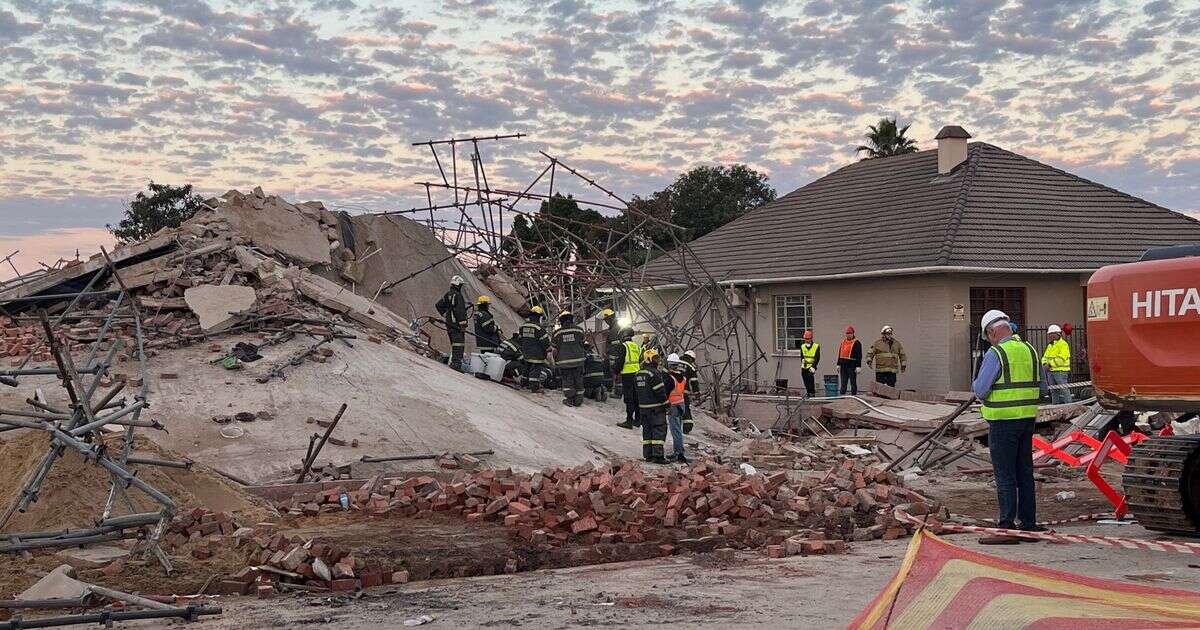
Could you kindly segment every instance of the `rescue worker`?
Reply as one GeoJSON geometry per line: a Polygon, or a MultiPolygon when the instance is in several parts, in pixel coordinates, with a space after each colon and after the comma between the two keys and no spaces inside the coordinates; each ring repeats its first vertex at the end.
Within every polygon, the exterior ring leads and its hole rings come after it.
{"type": "Polygon", "coordinates": [[[564,397],[563,404],[570,406],[582,406],[584,397],[583,374],[588,349],[585,330],[576,326],[572,312],[564,310],[559,317],[559,325],[551,337],[551,344],[554,349],[555,365],[557,369],[564,397]]]}
{"type": "Polygon", "coordinates": [[[465,349],[465,336],[467,321],[467,304],[462,292],[464,281],[460,275],[454,275],[450,281],[450,288],[444,296],[435,305],[436,310],[443,316],[451,348],[449,366],[453,369],[461,371],[465,349]]]}
{"type": "Polygon", "coordinates": [[[605,346],[603,356],[604,386],[616,396],[621,398],[622,394],[620,375],[620,364],[616,364],[612,360],[614,348],[622,343],[621,330],[615,311],[610,308],[606,308],[600,313],[606,326],[605,346]]]}
{"type": "Polygon", "coordinates": [[[668,392],[668,426],[672,442],[672,456],[670,460],[681,463],[688,463],[684,450],[683,425],[686,406],[685,395],[688,380],[685,372],[686,366],[679,355],[672,353],[667,357],[667,373],[670,378],[670,388],[668,392]]]}
{"type": "Polygon", "coordinates": [[[476,339],[476,346],[479,353],[495,353],[500,344],[503,334],[496,323],[493,315],[490,311],[490,297],[486,295],[480,295],[476,301],[476,312],[474,318],[474,332],[476,339]]]}
{"type": "Polygon", "coordinates": [[[641,369],[642,353],[641,346],[632,340],[634,334],[632,329],[624,329],[621,335],[622,343],[617,347],[621,348],[619,355],[614,354],[614,359],[619,357],[620,375],[626,412],[626,418],[624,422],[616,424],[618,427],[630,429],[642,426],[639,414],[638,397],[635,381],[636,374],[641,369]]]}
{"type": "Polygon", "coordinates": [[[671,378],[661,370],[659,364],[660,358],[657,350],[651,349],[645,351],[640,369],[636,372],[634,381],[642,427],[643,459],[650,463],[665,464],[664,449],[667,430],[666,409],[668,394],[666,381],[671,378]]]}
{"type": "MultiPolygon", "coordinates": [[[[988,424],[988,445],[995,478],[999,514],[998,527],[1004,529],[1020,529],[1028,531],[1045,531],[1036,524],[1036,502],[1032,455],[1032,441],[1040,399],[1044,386],[1039,377],[1039,359],[1033,346],[1013,335],[1007,315],[1000,310],[990,310],[981,318],[981,329],[991,345],[984,357],[978,374],[972,385],[975,396],[982,401],[981,413],[988,424]]],[[[1023,539],[1009,536],[993,536],[979,539],[983,544],[1014,544],[1023,539]]]]}
{"type": "Polygon", "coordinates": [[[591,349],[588,353],[584,365],[583,387],[585,397],[601,402],[605,402],[608,396],[605,382],[608,375],[606,368],[606,363],[595,350],[591,349]]]}
{"type": "Polygon", "coordinates": [[[850,324],[845,330],[845,337],[840,345],[837,362],[840,378],[840,394],[845,395],[848,387],[851,394],[857,395],[857,374],[861,372],[862,356],[862,345],[855,337],[855,328],[850,324]]]}
{"type": "Polygon", "coordinates": [[[683,424],[683,433],[687,434],[691,432],[694,426],[692,410],[692,405],[698,401],[701,392],[700,387],[700,380],[696,363],[696,353],[692,350],[687,350],[680,358],[687,381],[685,393],[683,424]]]}
{"type": "Polygon", "coordinates": [[[519,328],[520,347],[523,357],[522,385],[527,387],[534,393],[540,392],[547,375],[547,353],[550,346],[550,339],[541,322],[544,311],[543,307],[535,305],[531,308],[526,320],[519,328]]]}
{"type": "Polygon", "coordinates": [[[504,374],[503,378],[511,378],[515,380],[520,384],[521,377],[524,373],[524,365],[523,354],[520,347],[519,331],[513,333],[510,339],[503,340],[498,349],[500,355],[506,362],[504,374]]]}
{"type": "Polygon", "coordinates": [[[803,342],[800,346],[802,362],[802,378],[808,397],[814,397],[816,393],[815,376],[820,360],[820,345],[814,342],[814,337],[811,330],[806,330],[803,336],[803,342]]]}
{"type": "MultiPolygon", "coordinates": [[[[1070,346],[1063,337],[1063,330],[1057,325],[1051,324],[1047,330],[1049,342],[1043,354],[1041,362],[1046,371],[1046,380],[1048,386],[1065,385],[1069,382],[1069,376],[1071,369],[1071,353],[1070,346]]],[[[1061,389],[1050,389],[1051,403],[1056,404],[1064,404],[1071,403],[1073,399],[1070,390],[1065,387],[1061,389]]]]}
{"type": "Polygon", "coordinates": [[[876,382],[893,387],[896,386],[898,373],[903,373],[906,369],[907,358],[902,345],[899,340],[894,338],[893,329],[890,325],[884,325],[881,330],[881,336],[869,349],[866,360],[867,364],[874,369],[876,382]]]}

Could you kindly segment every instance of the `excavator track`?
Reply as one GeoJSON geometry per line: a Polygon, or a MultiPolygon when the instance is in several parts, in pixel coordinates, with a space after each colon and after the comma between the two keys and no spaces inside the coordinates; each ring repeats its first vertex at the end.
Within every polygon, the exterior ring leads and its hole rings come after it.
{"type": "Polygon", "coordinates": [[[1144,528],[1188,536],[1200,536],[1200,461],[1200,436],[1162,436],[1149,439],[1135,446],[1128,460],[1122,479],[1127,508],[1144,528]]]}

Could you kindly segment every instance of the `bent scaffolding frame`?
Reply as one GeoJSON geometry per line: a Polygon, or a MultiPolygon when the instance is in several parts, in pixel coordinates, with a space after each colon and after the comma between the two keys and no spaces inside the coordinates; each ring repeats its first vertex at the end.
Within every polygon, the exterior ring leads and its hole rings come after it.
{"type": "Polygon", "coordinates": [[[32,549],[76,546],[102,541],[136,537],[141,540],[135,551],[152,554],[169,574],[173,567],[159,543],[177,509],[172,499],[137,476],[136,466],[155,463],[130,458],[137,427],[164,428],[155,421],[140,418],[144,410],[149,407],[144,334],[139,303],[128,289],[105,249],[101,249],[106,265],[93,274],[86,286],[74,294],[20,298],[0,303],[0,314],[17,302],[34,304],[43,336],[17,367],[0,372],[6,386],[19,386],[21,380],[49,376],[57,377],[68,401],[68,410],[55,407],[40,393],[26,400],[31,410],[0,409],[0,431],[23,428],[44,431],[50,439],[45,455],[25,480],[21,490],[0,518],[0,527],[5,526],[15,512],[24,512],[38,501],[40,491],[54,465],[68,448],[79,452],[87,462],[103,468],[109,476],[109,489],[106,502],[94,528],[50,532],[0,533],[10,544],[0,546],[0,553],[24,552],[32,549]],[[125,349],[122,340],[111,334],[114,321],[133,321],[136,347],[132,349],[141,384],[131,400],[117,397],[129,383],[117,379],[105,393],[99,393],[119,352],[125,349]],[[99,300],[103,320],[77,366],[71,347],[63,345],[61,328],[78,305],[99,300]],[[139,512],[127,489],[135,488],[160,506],[157,512],[139,512]],[[113,454],[105,443],[103,429],[109,425],[123,426],[121,446],[113,454]],[[44,350],[51,356],[54,368],[27,367],[31,359],[44,350]],[[101,278],[111,278],[118,288],[116,293],[91,291],[101,278]],[[53,319],[42,305],[48,303],[56,305],[71,299],[53,319]],[[113,516],[118,498],[129,512],[113,516]]]}
{"type": "Polygon", "coordinates": [[[637,315],[632,325],[652,334],[651,344],[674,351],[692,349],[702,352],[701,375],[713,396],[708,401],[713,411],[728,412],[736,402],[736,394],[753,389],[753,380],[746,377],[766,356],[729,294],[689,246],[684,228],[646,212],[556,156],[538,150],[542,166],[529,184],[518,190],[490,186],[480,143],[521,138],[523,133],[413,142],[414,146],[428,146],[439,180],[415,182],[424,190],[427,206],[379,213],[427,216],[428,227],[469,267],[494,266],[519,283],[548,310],[568,309],[589,318],[608,305],[637,315]],[[625,220],[599,225],[541,212],[528,206],[545,202],[561,194],[564,176],[571,178],[600,199],[570,197],[580,208],[619,214],[625,220]],[[630,263],[618,254],[635,252],[644,260],[664,256],[674,261],[680,274],[667,278],[648,278],[644,266],[630,263]],[[560,256],[544,256],[545,251],[563,252],[563,235],[586,228],[604,235],[602,246],[579,238],[560,256]],[[535,233],[533,242],[512,237],[511,229],[516,217],[525,217],[535,233]],[[470,148],[471,172],[459,177],[459,145],[470,148]],[[655,284],[682,287],[669,293],[653,290],[655,284]],[[451,209],[459,212],[450,220],[438,219],[451,209]]]}

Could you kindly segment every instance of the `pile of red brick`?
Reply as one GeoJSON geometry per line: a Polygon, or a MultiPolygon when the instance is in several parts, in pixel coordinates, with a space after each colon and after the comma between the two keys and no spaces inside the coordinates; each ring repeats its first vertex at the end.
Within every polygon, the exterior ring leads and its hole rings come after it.
{"type": "MultiPolygon", "coordinates": [[[[355,490],[340,488],[296,495],[279,507],[287,512],[312,516],[341,509],[341,495],[345,494],[350,509],[361,510],[377,517],[416,516],[433,512],[459,512],[469,521],[496,520],[512,528],[526,541],[557,546],[569,541],[586,544],[660,542],[673,548],[679,542],[720,536],[729,545],[745,548],[784,545],[789,537],[804,541],[848,541],[906,536],[907,527],[892,516],[894,505],[914,503],[926,511],[934,509],[924,497],[902,486],[895,474],[845,458],[824,473],[742,474],[722,465],[701,462],[684,469],[648,473],[632,462],[600,469],[589,464],[571,469],[547,469],[533,474],[487,469],[472,473],[459,472],[448,483],[426,476],[380,483],[377,479],[355,490]]],[[[809,546],[813,552],[843,548],[825,544],[809,546]]]]}
{"type": "MultiPolygon", "coordinates": [[[[22,363],[26,356],[37,350],[32,361],[49,361],[51,358],[48,347],[40,343],[44,336],[44,332],[40,323],[34,322],[18,322],[7,316],[0,316],[0,358],[11,357],[10,365],[15,368],[22,363]]],[[[67,343],[61,332],[58,336],[60,341],[67,343]]]]}

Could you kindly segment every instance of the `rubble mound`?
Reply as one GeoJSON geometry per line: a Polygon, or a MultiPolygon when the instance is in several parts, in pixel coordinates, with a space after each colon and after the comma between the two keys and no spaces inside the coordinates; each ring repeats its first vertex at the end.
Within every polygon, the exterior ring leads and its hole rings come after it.
{"type": "MultiPolygon", "coordinates": [[[[109,477],[103,469],[85,461],[78,451],[67,449],[52,469],[41,489],[38,499],[25,513],[15,512],[0,532],[22,532],[94,526],[107,498],[109,477]]],[[[245,520],[262,520],[274,512],[264,501],[243,491],[232,483],[199,465],[193,465],[191,470],[151,466],[139,466],[138,476],[172,498],[178,508],[202,505],[214,510],[226,511],[244,515],[245,520]]],[[[27,475],[43,457],[48,441],[47,435],[39,431],[30,431],[0,443],[0,498],[5,506],[15,501],[27,475]]],[[[156,445],[148,439],[138,437],[132,453],[153,458],[180,461],[180,456],[156,445]]],[[[131,489],[128,494],[137,511],[153,511],[157,506],[146,495],[131,489]]],[[[114,436],[105,441],[110,449],[120,449],[122,436],[114,436]]],[[[113,514],[127,513],[126,505],[118,499],[113,514]]]]}

